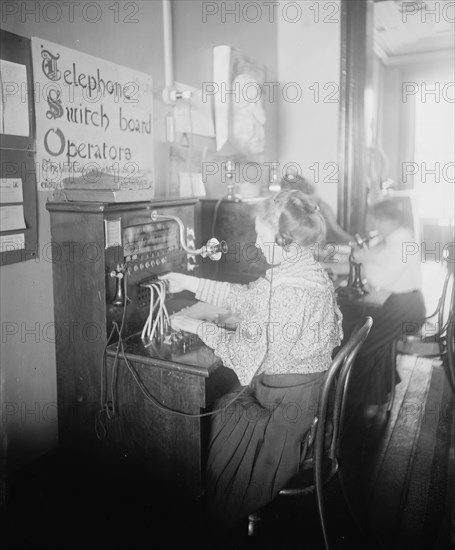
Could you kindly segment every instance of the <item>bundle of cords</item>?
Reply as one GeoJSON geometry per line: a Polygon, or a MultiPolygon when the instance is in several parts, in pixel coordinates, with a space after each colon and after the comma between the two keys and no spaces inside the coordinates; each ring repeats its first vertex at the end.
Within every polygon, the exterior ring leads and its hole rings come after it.
{"type": "Polygon", "coordinates": [[[143,328],[141,336],[143,340],[147,340],[148,342],[145,347],[152,345],[156,335],[159,334],[162,339],[166,333],[169,326],[170,326],[169,315],[165,305],[166,291],[166,282],[162,280],[158,280],[146,285],[150,290],[150,312],[143,328]],[[155,318],[153,321],[153,317],[157,308],[155,318]],[[155,302],[155,294],[157,298],[155,302]]]}

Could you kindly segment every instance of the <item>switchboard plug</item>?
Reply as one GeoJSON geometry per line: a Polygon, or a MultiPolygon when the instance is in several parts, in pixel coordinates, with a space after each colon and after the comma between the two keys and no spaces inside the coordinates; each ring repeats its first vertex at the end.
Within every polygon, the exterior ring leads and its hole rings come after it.
{"type": "Polygon", "coordinates": [[[139,286],[148,288],[151,284],[161,283],[166,285],[166,289],[169,285],[168,280],[164,279],[161,279],[162,276],[167,274],[171,272],[169,271],[164,271],[158,274],[153,272],[149,272],[149,276],[145,279],[140,282],[139,286]]]}

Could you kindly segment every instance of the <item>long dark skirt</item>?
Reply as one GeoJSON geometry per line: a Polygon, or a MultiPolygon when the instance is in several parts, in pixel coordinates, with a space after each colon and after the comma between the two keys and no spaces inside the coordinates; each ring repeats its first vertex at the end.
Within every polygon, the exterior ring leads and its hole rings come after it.
{"type": "MultiPolygon", "coordinates": [[[[278,493],[298,471],[300,462],[303,458],[301,449],[317,408],[320,386],[324,373],[303,375],[259,375],[234,403],[214,416],[212,420],[207,471],[207,510],[212,519],[225,526],[244,518],[273,500],[278,493]]],[[[222,407],[230,401],[237,392],[224,395],[216,404],[216,408],[222,407]]]]}
{"type": "MultiPolygon", "coordinates": [[[[407,293],[399,294],[393,294],[387,299],[382,308],[368,313],[373,317],[373,326],[357,357],[353,370],[350,393],[356,399],[368,404],[386,404],[392,385],[391,354],[393,340],[403,338],[417,333],[423,324],[425,316],[425,306],[423,296],[419,290],[407,293]]],[[[396,383],[401,382],[398,374],[396,372],[396,383]]]]}

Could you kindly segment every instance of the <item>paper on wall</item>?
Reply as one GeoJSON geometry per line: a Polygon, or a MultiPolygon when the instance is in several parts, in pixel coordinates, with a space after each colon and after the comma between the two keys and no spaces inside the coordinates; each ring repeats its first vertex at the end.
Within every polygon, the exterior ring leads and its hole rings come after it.
{"type": "Polygon", "coordinates": [[[0,178],[0,203],[4,204],[7,203],[23,203],[23,187],[21,178],[0,178]]]}
{"type": "Polygon", "coordinates": [[[25,238],[23,233],[17,234],[0,236],[0,253],[7,252],[11,252],[16,250],[20,250],[25,248],[25,238]]]}
{"type": "Polygon", "coordinates": [[[25,229],[26,228],[24,216],[23,205],[15,205],[13,206],[0,206],[0,231],[9,231],[21,229],[25,229]]]}
{"type": "Polygon", "coordinates": [[[26,65],[14,63],[0,58],[0,133],[10,135],[25,136],[29,136],[29,124],[28,101],[22,99],[28,95],[24,94],[24,90],[27,85],[26,65]]]}

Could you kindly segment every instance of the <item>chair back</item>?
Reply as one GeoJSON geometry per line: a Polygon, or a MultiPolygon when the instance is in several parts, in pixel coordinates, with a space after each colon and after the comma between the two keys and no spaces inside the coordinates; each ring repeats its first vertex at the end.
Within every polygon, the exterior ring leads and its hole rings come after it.
{"type": "Polygon", "coordinates": [[[446,335],[449,322],[453,319],[455,294],[454,285],[454,271],[448,268],[444,283],[442,292],[438,306],[438,337],[440,338],[446,335]]]}
{"type": "Polygon", "coordinates": [[[454,273],[453,269],[448,268],[447,274],[444,283],[442,294],[438,306],[438,327],[437,338],[440,356],[442,358],[444,367],[445,368],[449,383],[453,392],[455,392],[455,290],[454,273]]]}
{"type": "Polygon", "coordinates": [[[314,453],[314,476],[318,506],[326,548],[329,549],[327,530],[325,522],[323,494],[323,485],[326,477],[323,472],[327,466],[324,464],[325,436],[330,395],[333,387],[335,392],[333,414],[333,432],[328,457],[330,461],[329,478],[338,468],[337,456],[339,448],[342,422],[346,403],[345,397],[347,392],[352,365],[359,351],[370,331],[374,320],[368,315],[362,322],[358,324],[347,341],[335,356],[329,369],[326,374],[321,390],[317,416],[317,426],[314,453]]]}
{"type": "Polygon", "coordinates": [[[359,351],[370,331],[374,320],[368,315],[354,329],[349,338],[333,359],[331,365],[326,374],[321,388],[317,415],[318,421],[314,450],[315,468],[317,463],[322,466],[326,430],[330,397],[334,394],[334,402],[332,419],[333,425],[333,430],[329,452],[330,460],[335,461],[338,453],[342,422],[346,405],[345,397],[347,392],[352,366],[359,351]]]}
{"type": "Polygon", "coordinates": [[[452,310],[447,329],[446,340],[446,347],[445,366],[451,388],[455,394],[455,310],[453,307],[452,310]]]}

